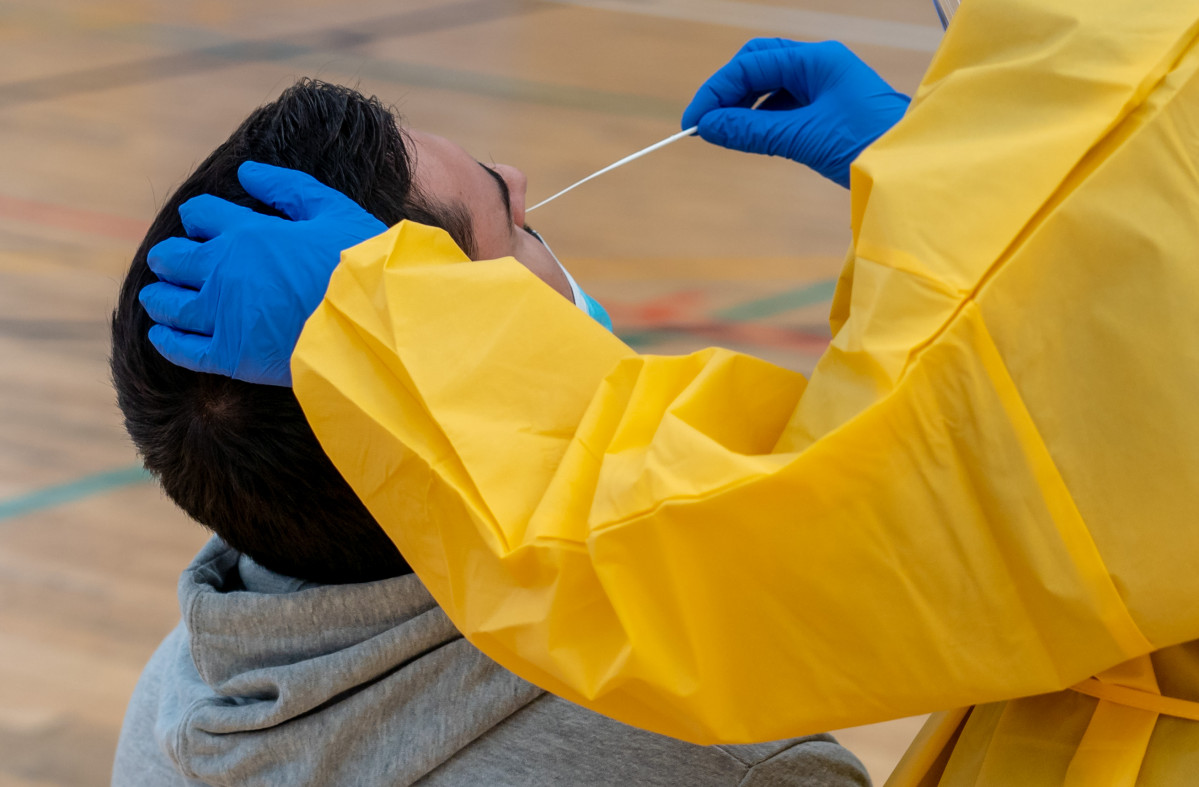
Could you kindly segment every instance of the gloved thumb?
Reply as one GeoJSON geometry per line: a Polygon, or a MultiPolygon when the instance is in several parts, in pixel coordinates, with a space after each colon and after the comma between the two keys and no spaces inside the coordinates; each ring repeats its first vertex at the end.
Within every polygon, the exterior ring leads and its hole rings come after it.
{"type": "Polygon", "coordinates": [[[323,215],[331,217],[339,215],[346,216],[369,215],[363,208],[340,192],[327,186],[305,172],[246,160],[238,169],[238,179],[249,195],[273,207],[295,221],[306,221],[323,215]]]}
{"type": "Polygon", "coordinates": [[[767,155],[788,156],[787,146],[795,131],[793,114],[804,110],[789,110],[786,120],[778,114],[767,110],[740,108],[710,110],[698,123],[698,134],[707,141],[730,149],[767,155]]]}

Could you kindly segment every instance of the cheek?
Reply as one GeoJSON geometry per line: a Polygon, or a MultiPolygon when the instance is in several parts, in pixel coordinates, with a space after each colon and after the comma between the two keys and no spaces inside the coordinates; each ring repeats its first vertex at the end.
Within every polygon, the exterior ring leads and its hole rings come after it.
{"type": "MultiPolygon", "coordinates": [[[[496,259],[507,256],[519,256],[520,246],[514,242],[516,233],[504,214],[488,204],[480,202],[477,198],[481,191],[477,187],[468,193],[464,193],[459,202],[466,210],[471,219],[478,259],[496,259]]],[[[494,182],[489,182],[484,185],[494,188],[494,182]]]]}
{"type": "Polygon", "coordinates": [[[540,279],[569,301],[573,302],[573,297],[569,283],[561,268],[545,247],[535,239],[529,236],[529,244],[522,243],[515,256],[527,268],[540,279]]]}

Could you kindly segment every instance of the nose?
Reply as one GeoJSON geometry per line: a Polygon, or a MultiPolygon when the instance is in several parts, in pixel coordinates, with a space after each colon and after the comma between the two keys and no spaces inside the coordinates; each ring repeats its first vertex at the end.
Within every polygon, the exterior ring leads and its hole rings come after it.
{"type": "Polygon", "coordinates": [[[512,219],[513,223],[520,227],[525,225],[525,216],[527,181],[526,175],[519,169],[510,165],[502,164],[495,164],[494,169],[504,180],[508,187],[512,219]]]}

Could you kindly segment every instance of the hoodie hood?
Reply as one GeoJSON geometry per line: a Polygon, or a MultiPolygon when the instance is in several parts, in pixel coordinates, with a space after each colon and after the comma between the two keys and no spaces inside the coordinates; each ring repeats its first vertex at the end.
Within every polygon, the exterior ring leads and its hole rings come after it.
{"type": "Polygon", "coordinates": [[[422,777],[503,720],[543,693],[495,664],[464,640],[414,575],[355,585],[315,586],[271,573],[214,538],[180,577],[179,597],[183,621],[155,657],[162,672],[154,735],[159,746],[186,777],[213,784],[407,784],[422,777]]]}

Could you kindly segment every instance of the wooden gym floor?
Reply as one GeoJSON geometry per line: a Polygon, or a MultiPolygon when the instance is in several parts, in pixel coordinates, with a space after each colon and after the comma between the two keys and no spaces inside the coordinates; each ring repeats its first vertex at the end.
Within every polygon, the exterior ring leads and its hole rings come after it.
{"type": "MultiPolygon", "coordinates": [[[[206,537],[144,478],[121,426],[107,376],[107,321],[123,271],[149,220],[176,184],[255,107],[302,75],[348,83],[398,105],[411,125],[455,139],[479,159],[515,164],[529,174],[530,202],[677,130],[680,112],[702,80],[753,35],[844,40],[901,90],[914,90],[941,33],[927,0],[453,0],[259,0],[0,0],[0,537],[0,785],[106,785],[123,709],[144,661],[177,619],[175,578],[206,537]]],[[[827,304],[848,240],[848,195],[795,164],[728,152],[689,138],[585,186],[535,214],[535,224],[587,288],[609,306],[619,334],[640,350],[674,353],[720,343],[807,371],[825,345],[827,304]]],[[[904,720],[842,733],[881,783],[919,724],[904,720]]]]}

